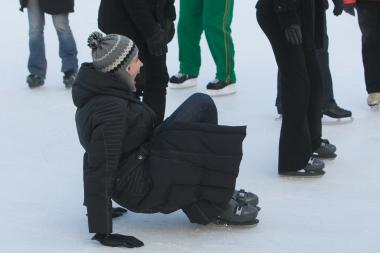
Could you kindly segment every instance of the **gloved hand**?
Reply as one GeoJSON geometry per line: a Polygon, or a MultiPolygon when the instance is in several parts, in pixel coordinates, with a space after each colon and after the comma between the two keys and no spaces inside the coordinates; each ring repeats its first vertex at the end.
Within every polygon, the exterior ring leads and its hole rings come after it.
{"type": "Polygon", "coordinates": [[[294,25],[291,25],[285,29],[285,37],[288,42],[293,45],[301,45],[303,40],[302,37],[302,35],[301,26],[297,24],[292,24],[294,25]]]}
{"type": "Polygon", "coordinates": [[[148,39],[146,43],[147,43],[148,49],[151,55],[156,56],[161,56],[167,53],[167,37],[165,31],[160,27],[162,26],[158,25],[155,28],[155,29],[152,36],[148,39]]]}
{"type": "Polygon", "coordinates": [[[95,234],[95,235],[92,239],[92,240],[96,240],[100,242],[103,245],[111,247],[125,247],[130,248],[141,247],[145,244],[143,242],[132,236],[127,236],[119,234],[95,234]]]}
{"type": "Polygon", "coordinates": [[[125,212],[126,214],[127,210],[123,208],[119,207],[114,208],[113,206],[112,211],[112,218],[116,218],[122,216],[125,212]]]}
{"type": "Polygon", "coordinates": [[[165,30],[167,37],[167,43],[169,43],[173,38],[175,34],[175,26],[174,22],[169,19],[167,19],[166,22],[165,30]]]}
{"type": "Polygon", "coordinates": [[[355,6],[357,5],[353,4],[344,4],[343,6],[343,10],[347,13],[353,16],[355,16],[355,6]]]}

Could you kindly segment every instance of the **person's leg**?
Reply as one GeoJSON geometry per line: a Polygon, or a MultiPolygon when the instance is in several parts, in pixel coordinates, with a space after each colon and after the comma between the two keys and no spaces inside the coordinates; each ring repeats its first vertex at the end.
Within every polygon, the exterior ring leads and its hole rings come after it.
{"type": "Polygon", "coordinates": [[[357,6],[358,14],[359,25],[362,33],[362,53],[364,68],[366,85],[366,89],[368,93],[375,93],[380,92],[380,68],[379,70],[380,62],[380,3],[364,3],[357,6]]]}
{"type": "Polygon", "coordinates": [[[201,63],[201,52],[200,45],[201,35],[203,31],[203,25],[202,14],[203,4],[204,0],[180,0],[180,5],[178,25],[177,34],[178,38],[179,54],[180,68],[179,73],[186,74],[192,76],[198,76],[201,63]]]}
{"type": "Polygon", "coordinates": [[[204,0],[203,20],[206,38],[212,55],[217,67],[216,79],[230,83],[236,83],[236,78],[234,70],[234,47],[231,35],[231,27],[233,12],[234,0],[204,0]]]}
{"type": "Polygon", "coordinates": [[[142,89],[143,89],[143,102],[145,103],[156,113],[158,122],[159,124],[163,121],[165,113],[166,101],[166,89],[169,77],[168,76],[167,68],[166,63],[166,55],[160,56],[153,56],[143,47],[139,47],[140,53],[144,65],[141,71],[143,72],[144,81],[142,89]]]}
{"type": "Polygon", "coordinates": [[[211,97],[205,94],[199,93],[195,93],[187,99],[165,120],[163,124],[170,124],[170,122],[178,121],[185,122],[196,122],[213,124],[217,124],[218,120],[217,109],[214,102],[211,97]]]}
{"type": "Polygon", "coordinates": [[[281,30],[275,17],[268,14],[263,14],[258,11],[257,16],[259,24],[267,36],[272,46],[279,69],[282,75],[282,90],[281,94],[282,102],[283,115],[280,138],[279,151],[279,173],[291,171],[297,171],[302,169],[306,166],[307,162],[311,155],[312,151],[311,138],[308,123],[308,110],[310,91],[310,82],[306,66],[304,51],[303,46],[295,46],[291,45],[286,41],[282,30],[281,30]]]}
{"type": "Polygon", "coordinates": [[[29,0],[27,8],[28,12],[29,26],[29,47],[30,53],[28,63],[28,69],[31,74],[37,75],[45,79],[46,73],[47,63],[45,55],[44,32],[44,27],[45,23],[44,14],[40,8],[38,0],[29,0]]]}
{"type": "Polygon", "coordinates": [[[58,36],[59,42],[59,55],[62,60],[62,66],[61,71],[64,72],[72,71],[76,72],[78,68],[77,49],[74,37],[69,25],[69,14],[60,14],[58,15],[53,15],[52,17],[54,26],[56,30],[58,36]]]}
{"type": "Polygon", "coordinates": [[[282,84],[281,75],[280,71],[278,71],[277,76],[277,94],[276,96],[275,105],[277,109],[278,114],[282,114],[282,106],[281,93],[282,87],[281,89],[282,84]]]}

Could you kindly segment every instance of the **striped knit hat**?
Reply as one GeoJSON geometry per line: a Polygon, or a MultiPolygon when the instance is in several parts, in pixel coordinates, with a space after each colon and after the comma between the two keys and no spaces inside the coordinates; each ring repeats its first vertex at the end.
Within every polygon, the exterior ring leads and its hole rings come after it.
{"type": "Polygon", "coordinates": [[[138,55],[138,49],[136,45],[132,40],[125,36],[115,34],[111,34],[104,36],[99,32],[93,32],[88,39],[88,45],[92,50],[93,66],[98,70],[105,73],[112,73],[122,71],[121,67],[125,71],[125,67],[129,65],[133,61],[134,57],[138,55]]]}

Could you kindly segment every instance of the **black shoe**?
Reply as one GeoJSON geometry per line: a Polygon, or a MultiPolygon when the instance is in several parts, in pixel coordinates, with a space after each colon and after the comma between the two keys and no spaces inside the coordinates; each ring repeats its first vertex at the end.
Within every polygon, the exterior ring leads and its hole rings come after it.
{"type": "Polygon", "coordinates": [[[336,146],[332,144],[326,139],[322,139],[320,147],[317,148],[314,153],[315,153],[318,158],[325,159],[332,159],[336,157],[337,156],[335,152],[336,152],[336,146]]]}
{"type": "Polygon", "coordinates": [[[177,74],[172,76],[169,80],[168,86],[171,88],[176,89],[180,89],[185,88],[192,87],[197,85],[197,76],[188,75],[186,74],[179,73],[177,74]]]}
{"type": "Polygon", "coordinates": [[[256,219],[258,214],[258,209],[252,205],[248,205],[240,203],[237,201],[233,199],[231,199],[228,204],[228,205],[217,218],[213,223],[214,223],[218,225],[254,225],[260,222],[256,219]]]}
{"type": "Polygon", "coordinates": [[[33,74],[29,74],[31,75],[28,75],[26,80],[28,84],[29,87],[31,88],[35,88],[43,85],[44,83],[44,78],[38,75],[33,74]]]}
{"type": "Polygon", "coordinates": [[[64,71],[63,82],[64,83],[66,88],[71,88],[73,85],[75,81],[77,73],[76,71],[66,71],[65,73],[64,71]]]}
{"type": "Polygon", "coordinates": [[[335,103],[332,103],[323,110],[323,114],[329,116],[329,117],[338,119],[343,118],[348,118],[352,116],[352,112],[348,110],[344,109],[340,107],[335,103]]]}
{"type": "Polygon", "coordinates": [[[211,96],[218,96],[227,95],[231,94],[236,93],[236,87],[234,83],[228,82],[228,83],[222,80],[215,79],[207,84],[207,93],[211,96]]]}

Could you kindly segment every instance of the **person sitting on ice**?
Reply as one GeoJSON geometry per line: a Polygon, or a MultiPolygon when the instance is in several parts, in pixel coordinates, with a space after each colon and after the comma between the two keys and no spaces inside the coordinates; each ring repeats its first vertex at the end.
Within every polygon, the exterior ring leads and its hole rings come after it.
{"type": "Polygon", "coordinates": [[[138,57],[138,49],[135,43],[125,36],[113,34],[105,36],[98,32],[89,35],[88,44],[92,51],[93,63],[82,63],[72,90],[73,101],[77,109],[75,117],[79,140],[85,151],[83,160],[84,180],[84,204],[87,208],[89,233],[95,233],[94,239],[107,246],[120,247],[140,247],[144,245],[138,238],[113,233],[112,218],[122,215],[126,210],[122,208],[112,208],[112,201],[131,211],[141,213],[155,213],[159,212],[167,214],[182,209],[191,222],[205,225],[210,223],[240,225],[252,225],[257,223],[258,207],[258,197],[254,194],[243,190],[235,191],[235,185],[242,156],[242,143],[246,133],[246,126],[218,126],[217,110],[213,101],[208,95],[198,93],[191,96],[169,117],[162,124],[156,125],[154,111],[134,96],[136,77],[143,64],[138,57]]]}

